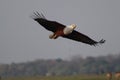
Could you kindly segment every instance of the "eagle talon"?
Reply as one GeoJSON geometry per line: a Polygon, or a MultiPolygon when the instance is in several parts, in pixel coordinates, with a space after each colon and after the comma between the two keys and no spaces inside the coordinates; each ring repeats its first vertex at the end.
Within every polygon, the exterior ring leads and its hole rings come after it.
{"type": "Polygon", "coordinates": [[[54,34],[52,34],[48,37],[51,39],[55,39],[59,37],[58,36],[54,34]]]}
{"type": "Polygon", "coordinates": [[[53,34],[49,35],[49,38],[52,39],[53,39],[53,34]]]}

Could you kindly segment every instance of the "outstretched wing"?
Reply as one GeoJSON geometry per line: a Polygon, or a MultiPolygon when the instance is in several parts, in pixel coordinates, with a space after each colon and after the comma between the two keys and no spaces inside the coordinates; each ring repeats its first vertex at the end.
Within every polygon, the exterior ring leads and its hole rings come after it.
{"type": "Polygon", "coordinates": [[[57,30],[65,27],[64,25],[59,23],[55,21],[51,21],[46,19],[44,15],[41,13],[40,15],[38,12],[34,12],[34,15],[32,15],[32,18],[36,21],[46,29],[53,32],[56,32],[57,30]]]}
{"type": "Polygon", "coordinates": [[[105,40],[103,40],[103,39],[99,41],[100,42],[95,41],[87,36],[81,33],[74,30],[72,30],[74,31],[70,34],[62,36],[62,37],[74,40],[80,42],[85,43],[90,45],[94,45],[94,46],[99,43],[101,44],[105,42],[105,40]]]}

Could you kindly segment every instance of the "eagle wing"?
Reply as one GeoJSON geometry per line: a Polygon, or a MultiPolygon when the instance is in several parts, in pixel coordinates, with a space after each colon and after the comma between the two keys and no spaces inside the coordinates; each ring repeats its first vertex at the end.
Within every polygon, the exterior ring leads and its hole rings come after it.
{"type": "Polygon", "coordinates": [[[41,13],[40,15],[38,12],[34,12],[34,15],[32,15],[32,18],[36,21],[46,29],[50,31],[55,32],[59,29],[62,29],[66,26],[55,21],[51,21],[46,19],[44,15],[41,13]]]}
{"type": "Polygon", "coordinates": [[[85,43],[90,45],[94,45],[94,46],[98,44],[99,42],[101,44],[105,42],[105,40],[103,40],[103,39],[99,41],[100,42],[95,41],[89,37],[75,30],[72,30],[74,31],[70,34],[62,36],[62,37],[74,40],[80,42],[85,43]]]}

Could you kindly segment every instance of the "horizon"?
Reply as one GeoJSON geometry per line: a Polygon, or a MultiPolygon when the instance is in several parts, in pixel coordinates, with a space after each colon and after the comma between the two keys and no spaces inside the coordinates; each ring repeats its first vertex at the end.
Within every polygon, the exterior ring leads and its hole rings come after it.
{"type": "Polygon", "coordinates": [[[81,58],[82,59],[86,59],[90,57],[95,58],[105,57],[109,57],[118,58],[116,57],[120,55],[120,53],[116,54],[109,54],[105,55],[93,56],[86,56],[86,57],[79,55],[74,55],[70,57],[65,59],[61,58],[57,57],[59,58],[40,58],[32,60],[25,61],[21,62],[22,61],[18,62],[15,62],[15,61],[8,63],[0,63],[0,65],[5,64],[15,64],[13,63],[17,64],[24,63],[33,62],[41,60],[55,60],[59,59],[65,61],[71,61],[72,60],[81,58]]]}

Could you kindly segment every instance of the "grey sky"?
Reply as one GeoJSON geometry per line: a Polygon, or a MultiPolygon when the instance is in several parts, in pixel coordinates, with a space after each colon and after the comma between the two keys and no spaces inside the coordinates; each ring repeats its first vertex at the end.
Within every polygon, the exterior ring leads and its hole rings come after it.
{"type": "Polygon", "coordinates": [[[61,58],[65,59],[71,57],[72,55],[91,56],[106,55],[110,53],[115,54],[119,53],[120,51],[120,4],[120,0],[0,0],[0,63],[5,63],[18,62],[29,61],[41,58],[61,58]],[[62,38],[57,38],[59,39],[53,40],[49,39],[50,32],[46,30],[37,23],[30,18],[34,11],[42,12],[46,17],[48,19],[57,21],[66,25],[72,24],[73,23],[77,25],[76,31],[77,30],[89,36],[93,39],[97,41],[98,41],[102,38],[106,40],[106,43],[102,45],[95,47],[91,46],[81,43],[66,39],[62,38]]]}

